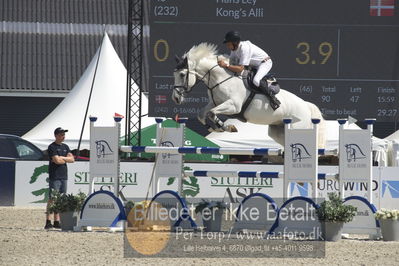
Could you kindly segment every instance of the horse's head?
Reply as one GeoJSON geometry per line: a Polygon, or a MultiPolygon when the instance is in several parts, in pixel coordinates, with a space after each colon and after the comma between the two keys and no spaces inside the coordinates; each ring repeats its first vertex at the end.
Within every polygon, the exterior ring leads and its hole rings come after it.
{"type": "Polygon", "coordinates": [[[184,100],[184,96],[192,90],[192,88],[197,82],[197,78],[194,70],[193,69],[193,64],[188,58],[188,56],[186,56],[182,59],[176,56],[177,65],[174,71],[174,87],[173,91],[172,98],[176,104],[181,104],[184,100]]]}
{"type": "Polygon", "coordinates": [[[174,72],[174,88],[172,97],[176,104],[180,104],[183,102],[185,94],[189,93],[192,89],[199,81],[203,79],[206,74],[205,73],[209,72],[209,66],[203,64],[205,58],[211,58],[216,61],[217,46],[213,44],[205,43],[201,43],[201,44],[193,46],[182,58],[176,57],[177,65],[174,72]]]}

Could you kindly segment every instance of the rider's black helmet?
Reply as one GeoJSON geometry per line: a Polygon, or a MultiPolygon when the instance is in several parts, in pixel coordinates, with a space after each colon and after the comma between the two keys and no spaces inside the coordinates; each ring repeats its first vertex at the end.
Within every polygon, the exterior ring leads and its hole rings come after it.
{"type": "Polygon", "coordinates": [[[238,31],[230,31],[226,33],[225,38],[223,43],[231,42],[235,43],[233,42],[240,42],[241,39],[240,34],[238,31]]]}

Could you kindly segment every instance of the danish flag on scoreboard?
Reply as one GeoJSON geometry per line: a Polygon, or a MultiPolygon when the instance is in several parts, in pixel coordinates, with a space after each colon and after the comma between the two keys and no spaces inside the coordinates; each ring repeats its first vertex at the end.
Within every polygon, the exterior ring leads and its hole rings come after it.
{"type": "Polygon", "coordinates": [[[166,95],[155,95],[155,102],[159,104],[165,104],[167,101],[167,99],[166,95]]]}
{"type": "Polygon", "coordinates": [[[395,4],[395,0],[370,0],[370,16],[393,16],[394,14],[395,4]]]}

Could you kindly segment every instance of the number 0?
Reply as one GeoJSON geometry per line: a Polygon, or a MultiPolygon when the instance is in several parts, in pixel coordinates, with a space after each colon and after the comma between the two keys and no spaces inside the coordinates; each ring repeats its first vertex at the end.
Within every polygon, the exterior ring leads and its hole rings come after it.
{"type": "Polygon", "coordinates": [[[158,39],[160,40],[157,40],[154,46],[154,55],[155,59],[159,62],[162,62],[166,60],[169,56],[169,46],[166,40],[162,39],[158,39]],[[163,55],[164,56],[160,57],[159,52],[160,46],[163,46],[164,52],[163,50],[163,55]]]}

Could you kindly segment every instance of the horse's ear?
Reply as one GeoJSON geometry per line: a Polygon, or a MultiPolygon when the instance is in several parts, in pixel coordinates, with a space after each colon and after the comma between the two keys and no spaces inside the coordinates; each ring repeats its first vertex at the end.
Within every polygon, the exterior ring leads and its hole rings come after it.
{"type": "Polygon", "coordinates": [[[177,63],[176,70],[180,70],[186,68],[188,68],[188,60],[186,56],[184,59],[180,59],[177,63]]]}
{"type": "Polygon", "coordinates": [[[177,55],[175,55],[175,59],[177,64],[178,64],[183,60],[177,55]]]}

